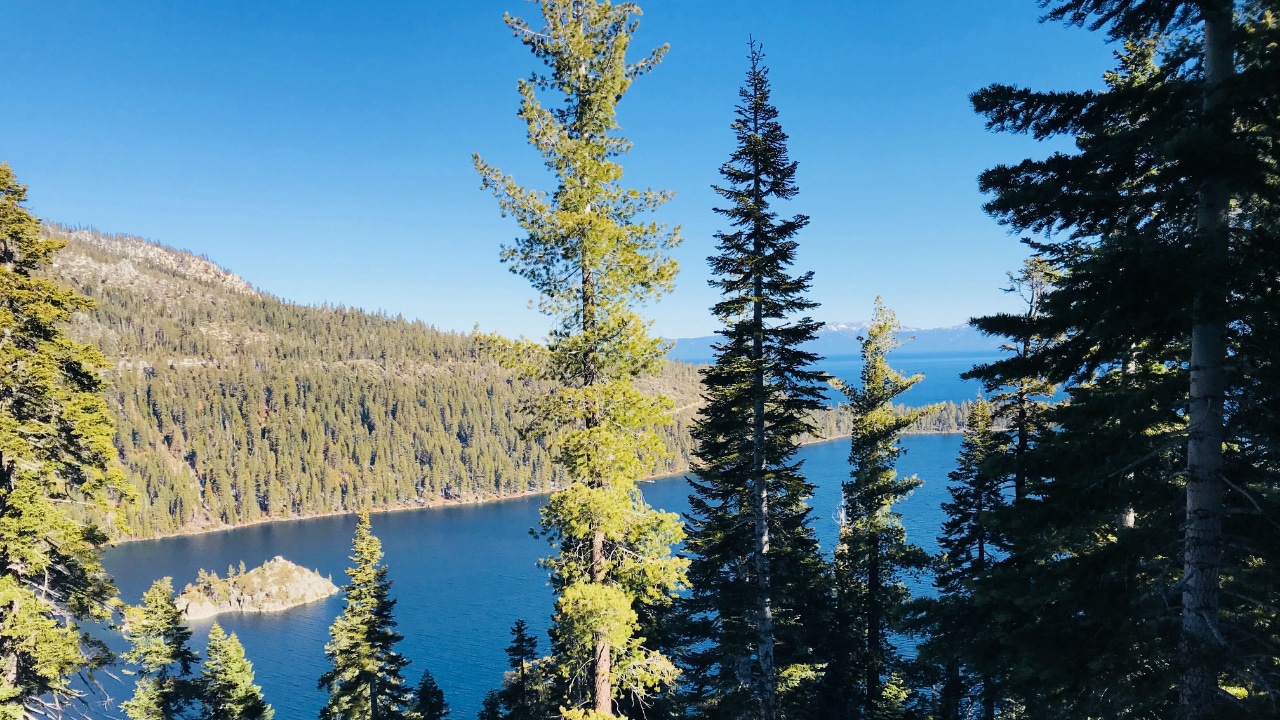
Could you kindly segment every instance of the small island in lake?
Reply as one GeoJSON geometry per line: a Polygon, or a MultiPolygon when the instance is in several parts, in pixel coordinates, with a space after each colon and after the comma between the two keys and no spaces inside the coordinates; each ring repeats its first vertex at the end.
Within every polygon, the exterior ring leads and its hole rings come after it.
{"type": "Polygon", "coordinates": [[[229,612],[266,612],[282,610],[322,599],[337,593],[339,589],[331,579],[277,556],[259,567],[246,571],[242,562],[238,572],[233,568],[228,568],[227,578],[219,578],[217,574],[201,570],[195,583],[187,585],[176,599],[176,606],[184,612],[188,620],[202,619],[229,612]]]}

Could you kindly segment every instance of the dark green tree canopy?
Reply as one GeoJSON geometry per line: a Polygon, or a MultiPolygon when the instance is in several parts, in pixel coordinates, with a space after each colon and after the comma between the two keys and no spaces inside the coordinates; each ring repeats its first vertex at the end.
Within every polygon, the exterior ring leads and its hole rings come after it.
{"type": "Polygon", "coordinates": [[[1041,339],[1030,351],[974,371],[989,385],[1015,386],[1029,378],[1069,385],[1070,403],[1050,411],[1024,454],[1027,502],[997,516],[1009,535],[1010,558],[998,564],[981,595],[1022,598],[1022,621],[1004,627],[1013,690],[1028,711],[1047,717],[1128,715],[1201,719],[1275,711],[1277,637],[1258,617],[1275,618],[1275,606],[1263,601],[1280,548],[1274,533],[1253,521],[1274,512],[1275,467],[1264,454],[1242,450],[1267,442],[1251,431],[1241,400],[1268,385],[1262,326],[1251,321],[1253,309],[1268,305],[1280,268],[1272,251],[1275,245],[1276,131],[1280,108],[1274,2],[1095,0],[1051,0],[1048,18],[1104,30],[1122,44],[1104,89],[1090,92],[1042,92],[996,84],[973,95],[973,103],[992,129],[1076,140],[1076,150],[991,168],[980,177],[989,212],[1015,230],[1038,235],[1025,241],[1056,278],[1037,317],[980,319],[981,327],[1014,340],[1041,339]]]}
{"type": "Polygon", "coordinates": [[[775,718],[806,705],[805,693],[819,673],[816,650],[824,617],[827,582],[807,503],[814,490],[793,458],[802,436],[815,432],[811,421],[821,406],[820,383],[825,376],[811,367],[819,359],[800,345],[814,338],[821,324],[802,314],[817,306],[806,297],[813,273],[791,274],[798,245],[794,237],[809,221],[803,214],[781,220],[770,203],[795,197],[796,163],[789,159],[777,109],[771,104],[769,79],[760,47],[752,41],[746,80],[732,126],[738,146],[720,171],[727,184],[714,190],[732,204],[714,210],[729,221],[734,230],[717,234],[719,252],[708,259],[714,276],[709,282],[723,297],[711,310],[724,324],[714,347],[716,362],[702,372],[706,404],[693,427],[699,475],[691,480],[689,539],[691,593],[684,605],[689,645],[696,647],[688,661],[688,701],[706,716],[775,718]]]}
{"type": "Polygon", "coordinates": [[[429,670],[424,670],[415,692],[409,715],[416,720],[442,720],[450,714],[449,706],[445,699],[443,691],[439,687],[429,670]]]}

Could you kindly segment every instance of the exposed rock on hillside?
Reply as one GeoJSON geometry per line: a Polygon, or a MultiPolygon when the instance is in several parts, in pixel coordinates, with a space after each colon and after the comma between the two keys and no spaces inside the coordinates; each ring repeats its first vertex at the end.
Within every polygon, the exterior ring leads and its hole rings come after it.
{"type": "Polygon", "coordinates": [[[236,572],[231,568],[226,578],[201,570],[195,583],[187,585],[176,600],[176,604],[189,620],[202,619],[229,612],[269,612],[282,610],[322,599],[337,593],[339,589],[330,578],[323,577],[318,572],[301,567],[277,555],[254,570],[236,572]]]}

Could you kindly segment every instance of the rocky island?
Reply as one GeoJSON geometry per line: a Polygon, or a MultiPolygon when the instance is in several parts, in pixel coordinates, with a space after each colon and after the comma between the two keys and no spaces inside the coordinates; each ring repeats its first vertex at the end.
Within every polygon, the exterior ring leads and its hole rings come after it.
{"type": "Polygon", "coordinates": [[[242,562],[239,571],[229,567],[226,578],[219,578],[217,574],[200,570],[196,582],[187,585],[176,599],[176,604],[189,620],[202,619],[229,612],[266,612],[277,611],[316,601],[337,593],[339,589],[331,579],[277,556],[259,567],[246,571],[242,562]]]}

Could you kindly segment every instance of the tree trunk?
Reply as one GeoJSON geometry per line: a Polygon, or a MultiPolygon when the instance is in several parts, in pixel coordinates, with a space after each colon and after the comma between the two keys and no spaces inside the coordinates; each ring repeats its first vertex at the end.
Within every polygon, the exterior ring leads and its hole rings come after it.
{"type": "MultiPolygon", "coordinates": [[[[1180,685],[1180,702],[1185,720],[1207,720],[1217,715],[1220,632],[1218,627],[1220,574],[1222,557],[1223,445],[1225,434],[1223,402],[1225,385],[1226,335],[1224,282],[1229,238],[1229,191],[1224,177],[1213,175],[1202,179],[1197,220],[1197,236],[1200,285],[1194,297],[1191,341],[1189,431],[1187,454],[1186,521],[1182,613],[1183,676],[1180,685]]],[[[1203,8],[1205,79],[1203,106],[1204,121],[1216,138],[1225,140],[1232,130],[1230,113],[1220,86],[1234,74],[1233,5],[1229,0],[1220,0],[1203,8]]]]}
{"type": "Polygon", "coordinates": [[[880,603],[882,595],[880,575],[880,545],[878,535],[872,531],[869,538],[869,560],[867,594],[867,645],[868,653],[865,677],[866,694],[864,706],[864,717],[870,720],[876,718],[882,694],[881,677],[883,661],[881,629],[882,615],[880,603]]]}
{"type": "MultiPolygon", "coordinates": [[[[611,648],[601,633],[597,633],[593,657],[593,689],[594,707],[596,712],[608,716],[612,715],[611,648]]],[[[596,584],[604,584],[604,550],[605,536],[603,530],[597,530],[593,533],[592,546],[592,581],[596,584]]]]}
{"type": "MultiPolygon", "coordinates": [[[[774,659],[774,635],[772,611],[768,491],[766,472],[765,443],[765,382],[763,342],[762,277],[757,273],[754,279],[754,330],[752,358],[755,363],[753,378],[753,485],[755,549],[754,558],[757,586],[758,677],[755,682],[755,691],[759,704],[760,717],[764,720],[773,720],[776,716],[776,687],[774,659]]],[[[757,256],[763,251],[758,236],[754,243],[757,256]]]]}
{"type": "Polygon", "coordinates": [[[1026,495],[1026,481],[1025,458],[1029,448],[1030,420],[1030,406],[1031,400],[1024,381],[1019,381],[1019,389],[1017,395],[1017,441],[1015,455],[1015,478],[1014,482],[1015,490],[1015,504],[1020,506],[1026,495]]]}
{"type": "MultiPolygon", "coordinates": [[[[592,668],[592,690],[595,712],[612,717],[611,648],[602,633],[596,632],[592,668]]],[[[583,334],[591,334],[595,328],[595,300],[594,269],[584,250],[581,260],[581,317],[583,334]]],[[[591,564],[591,583],[601,585],[606,582],[605,534],[603,529],[597,527],[592,530],[591,564]]],[[[587,388],[600,382],[600,374],[598,358],[592,347],[583,357],[582,384],[587,388]]],[[[601,420],[599,407],[592,407],[585,413],[584,422],[587,428],[599,427],[601,420]]],[[[587,478],[587,482],[595,488],[602,484],[599,478],[587,478]]]]}

